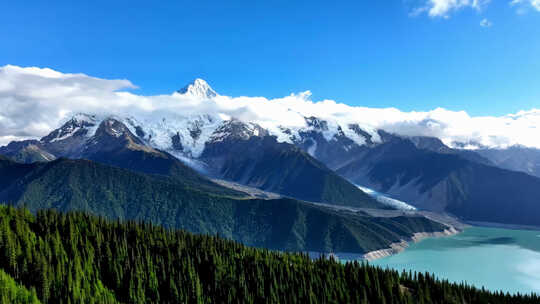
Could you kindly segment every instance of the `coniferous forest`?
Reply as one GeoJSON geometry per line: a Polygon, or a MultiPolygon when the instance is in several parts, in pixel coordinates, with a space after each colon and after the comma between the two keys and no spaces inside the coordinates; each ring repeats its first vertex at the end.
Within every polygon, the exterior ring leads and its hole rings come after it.
{"type": "Polygon", "coordinates": [[[463,284],[457,284],[439,280],[428,274],[399,272],[377,268],[357,262],[343,264],[328,258],[310,259],[308,255],[299,253],[287,253],[247,247],[239,243],[214,236],[196,235],[180,230],[171,230],[144,223],[113,221],[79,212],[61,213],[50,210],[39,211],[35,216],[26,209],[0,205],[0,303],[539,303],[540,299],[537,295],[512,295],[490,292],[463,284]]]}

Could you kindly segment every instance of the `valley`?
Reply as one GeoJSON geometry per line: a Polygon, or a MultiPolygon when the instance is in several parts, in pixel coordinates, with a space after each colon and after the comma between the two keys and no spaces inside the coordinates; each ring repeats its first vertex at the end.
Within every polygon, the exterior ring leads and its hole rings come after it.
{"type": "Polygon", "coordinates": [[[177,0],[145,1],[0,1],[0,304],[540,304],[540,0],[256,1],[199,1],[177,0]]]}
{"type": "MultiPolygon", "coordinates": [[[[30,209],[58,207],[67,210],[87,210],[97,214],[121,218],[146,220],[172,227],[186,228],[194,232],[217,233],[252,244],[253,232],[270,237],[273,225],[260,212],[275,201],[288,202],[294,240],[283,236],[283,242],[259,244],[279,249],[343,251],[345,244],[337,245],[332,239],[318,245],[305,245],[306,237],[311,233],[304,208],[337,219],[357,245],[351,247],[363,254],[413,240],[413,234],[463,230],[465,222],[491,222],[503,225],[536,225],[540,220],[536,189],[540,189],[540,178],[496,167],[491,161],[474,151],[448,147],[435,138],[398,136],[381,130],[373,130],[361,124],[349,124],[305,116],[305,127],[275,126],[263,128],[259,123],[202,113],[189,116],[169,115],[158,121],[143,117],[80,113],[40,140],[13,142],[0,148],[0,153],[27,165],[6,165],[6,173],[18,168],[21,181],[6,180],[0,198],[12,204],[33,206],[40,194],[50,198],[30,209]],[[172,207],[144,209],[151,206],[151,201],[161,200],[164,206],[174,206],[188,194],[194,198],[187,211],[211,198],[218,211],[214,220],[204,219],[195,213],[189,213],[189,221],[162,213],[172,207]],[[118,192],[125,185],[108,182],[97,188],[82,191],[85,180],[89,165],[93,175],[100,176],[100,171],[123,175],[128,188],[132,179],[145,179],[144,183],[135,188],[133,202],[122,202],[127,196],[118,192]],[[245,221],[235,209],[245,200],[256,202],[254,227],[267,227],[260,231],[234,224],[245,221]],[[380,232],[352,222],[379,221],[398,222],[407,218],[406,227],[391,226],[380,232]],[[68,188],[48,181],[47,173],[53,178],[63,170],[76,171],[80,169],[82,174],[71,175],[68,188]],[[114,202],[115,208],[104,209],[97,203],[114,202]],[[163,187],[174,189],[170,194],[153,193],[163,187]],[[374,236],[360,236],[355,230],[372,232],[374,236]],[[63,159],[85,159],[93,162],[69,162],[63,159]],[[512,199],[520,208],[510,208],[507,202],[512,199]],[[414,227],[413,222],[419,220],[427,224],[414,227]],[[223,218],[224,210],[229,210],[228,221],[223,218]],[[490,189],[506,189],[497,194],[490,189]],[[128,171],[117,171],[114,166],[128,171]]],[[[212,99],[221,97],[204,81],[199,79],[175,93],[179,98],[212,99]]],[[[332,219],[328,227],[331,231],[335,225],[332,219]]]]}

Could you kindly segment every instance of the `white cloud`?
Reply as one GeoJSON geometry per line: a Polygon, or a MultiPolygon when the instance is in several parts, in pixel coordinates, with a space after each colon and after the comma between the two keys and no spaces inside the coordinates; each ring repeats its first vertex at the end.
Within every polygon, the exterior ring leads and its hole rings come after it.
{"type": "Polygon", "coordinates": [[[80,108],[89,111],[101,109],[108,106],[107,102],[116,106],[123,101],[118,100],[116,90],[135,87],[131,82],[124,80],[106,80],[92,77],[82,74],[64,74],[50,69],[26,68],[8,65],[0,68],[0,141],[5,142],[14,138],[29,138],[45,134],[58,124],[60,120],[71,113],[73,109],[80,108]]]}
{"type": "Polygon", "coordinates": [[[429,0],[421,6],[414,9],[412,14],[417,15],[425,12],[431,17],[441,17],[448,18],[451,13],[458,10],[468,8],[473,9],[479,11],[483,9],[491,0],[429,0]]]}
{"type": "Polygon", "coordinates": [[[0,145],[16,139],[38,138],[47,134],[75,113],[82,112],[101,115],[133,116],[139,120],[149,120],[158,122],[164,118],[172,120],[199,114],[209,114],[215,117],[233,117],[246,121],[255,122],[268,129],[275,135],[283,135],[278,126],[297,128],[305,126],[304,116],[315,116],[329,121],[331,132],[335,131],[338,125],[345,127],[351,123],[357,123],[368,132],[381,128],[390,132],[410,136],[421,135],[438,137],[448,144],[455,141],[464,142],[474,141],[487,146],[502,147],[517,144],[540,148],[540,138],[538,134],[540,126],[540,108],[497,117],[489,116],[471,116],[463,111],[451,111],[440,108],[424,112],[404,112],[394,108],[378,108],[354,107],[331,100],[312,101],[310,91],[281,98],[271,99],[260,97],[238,97],[218,96],[210,100],[190,97],[175,93],[168,95],[143,96],[124,90],[136,87],[128,80],[110,80],[95,78],[82,74],[66,74],[47,69],[27,68],[12,66],[0,67],[0,145]]]}
{"type": "Polygon", "coordinates": [[[517,7],[517,12],[523,14],[521,13],[526,13],[528,9],[533,9],[540,12],[540,0],[513,0],[511,1],[510,2],[510,6],[514,6],[517,7]]]}
{"type": "Polygon", "coordinates": [[[492,22],[485,18],[481,20],[480,25],[482,27],[490,27],[492,26],[492,22]]]}
{"type": "MultiPolygon", "coordinates": [[[[464,9],[471,9],[481,12],[492,0],[423,0],[421,5],[413,8],[410,14],[412,16],[420,15],[425,13],[431,17],[436,17],[449,18],[452,13],[464,9]]],[[[510,6],[515,7],[518,14],[522,14],[532,9],[540,12],[540,0],[509,0],[510,6]]]]}

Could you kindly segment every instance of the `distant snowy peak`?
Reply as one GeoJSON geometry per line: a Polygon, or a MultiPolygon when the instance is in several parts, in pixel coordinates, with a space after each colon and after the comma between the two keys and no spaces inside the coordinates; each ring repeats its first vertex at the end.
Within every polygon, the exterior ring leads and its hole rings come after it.
{"type": "Polygon", "coordinates": [[[210,99],[215,97],[218,95],[209,85],[205,80],[198,78],[177,92],[181,94],[204,99],[210,99]]]}
{"type": "Polygon", "coordinates": [[[88,131],[92,128],[96,126],[97,120],[95,115],[91,115],[80,113],[78,113],[60,127],[41,139],[41,142],[46,143],[50,143],[63,140],[73,136],[82,136],[87,135],[88,131]]]}
{"type": "MultiPolygon", "coordinates": [[[[42,144],[68,144],[73,147],[82,145],[84,141],[91,140],[95,144],[102,142],[100,134],[123,139],[127,133],[129,138],[135,143],[168,152],[178,156],[196,159],[202,154],[207,144],[219,142],[226,142],[238,140],[248,140],[252,137],[276,136],[278,142],[285,142],[299,146],[304,146],[315,156],[317,150],[329,145],[342,146],[347,151],[363,145],[372,145],[379,141],[377,136],[370,135],[371,131],[357,125],[341,125],[334,121],[313,117],[305,117],[305,125],[293,127],[262,125],[255,121],[245,121],[232,117],[225,119],[217,114],[202,114],[182,116],[174,115],[163,117],[144,116],[136,117],[97,116],[86,114],[77,114],[63,125],[42,139],[42,144]]],[[[186,94],[192,94],[194,89],[186,88],[186,94]]],[[[195,81],[194,85],[201,85],[200,81],[195,81]]]]}
{"type": "Polygon", "coordinates": [[[476,141],[472,140],[469,141],[465,142],[454,141],[449,144],[450,147],[458,149],[471,150],[484,149],[486,149],[490,148],[476,141]]]}
{"type": "Polygon", "coordinates": [[[126,148],[130,150],[140,150],[151,153],[160,153],[153,149],[137,135],[132,132],[126,123],[127,120],[123,120],[119,118],[112,117],[108,117],[101,122],[94,135],[85,142],[83,148],[83,154],[92,154],[97,152],[113,150],[120,148],[126,148]]]}
{"type": "Polygon", "coordinates": [[[210,138],[216,129],[221,125],[222,121],[219,117],[205,114],[200,115],[188,116],[152,117],[146,117],[136,118],[132,117],[122,120],[129,129],[148,145],[155,148],[169,152],[176,156],[195,158],[199,156],[204,149],[206,143],[210,138]]]}
{"type": "Polygon", "coordinates": [[[77,113],[69,120],[80,124],[87,124],[87,125],[96,123],[98,119],[97,119],[96,115],[92,115],[84,113],[77,113]]]}
{"type": "Polygon", "coordinates": [[[262,137],[268,135],[268,131],[262,128],[258,125],[254,123],[244,123],[236,119],[230,119],[232,120],[225,121],[214,131],[210,139],[213,142],[222,141],[226,139],[237,139],[246,140],[254,136],[262,137]]]}
{"type": "Polygon", "coordinates": [[[283,141],[295,144],[307,141],[313,141],[313,136],[318,137],[320,134],[326,142],[332,142],[339,141],[344,138],[348,139],[358,146],[367,145],[373,145],[382,142],[376,130],[355,124],[342,124],[337,121],[326,120],[311,116],[309,117],[304,117],[305,121],[305,126],[299,127],[292,127],[280,126],[277,128],[278,132],[273,132],[272,135],[276,135],[278,137],[278,141],[283,141]]]}
{"type": "Polygon", "coordinates": [[[121,122],[119,120],[112,118],[108,118],[106,119],[100,123],[99,127],[96,132],[95,136],[102,136],[104,135],[119,138],[123,136],[130,136],[131,134],[127,127],[121,122]]]}

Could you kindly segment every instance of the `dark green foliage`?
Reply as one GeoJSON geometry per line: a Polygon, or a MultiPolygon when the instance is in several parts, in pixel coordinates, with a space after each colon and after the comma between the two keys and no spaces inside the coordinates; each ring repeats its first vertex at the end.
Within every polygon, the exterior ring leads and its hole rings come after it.
{"type": "Polygon", "coordinates": [[[15,280],[8,275],[2,270],[0,268],[0,304],[24,304],[28,303],[37,304],[41,302],[37,299],[37,295],[34,289],[31,291],[27,290],[26,288],[15,282],[15,280]]]}
{"type": "Polygon", "coordinates": [[[349,212],[338,212],[290,199],[265,200],[257,199],[237,199],[201,191],[172,178],[138,173],[85,160],[74,160],[60,159],[49,163],[23,164],[0,161],[0,200],[16,206],[25,206],[33,212],[41,209],[54,208],[61,211],[79,210],[116,219],[142,220],[170,228],[182,228],[196,233],[217,234],[254,246],[277,249],[310,251],[363,253],[388,247],[390,243],[411,237],[414,232],[442,231],[445,227],[422,217],[375,218],[349,212]]]}
{"type": "Polygon", "coordinates": [[[149,151],[141,150],[134,150],[121,146],[114,149],[94,152],[83,156],[83,158],[137,172],[166,176],[178,180],[184,184],[204,191],[233,196],[245,196],[245,194],[216,184],[181,162],[173,156],[165,152],[147,148],[149,151]]]}
{"type": "Polygon", "coordinates": [[[42,303],[426,303],[538,303],[540,299],[537,295],[508,295],[483,291],[463,284],[456,284],[438,280],[429,274],[404,273],[372,267],[356,262],[343,265],[331,259],[312,260],[305,254],[292,254],[246,247],[235,242],[207,235],[195,235],[182,231],[173,231],[143,223],[110,221],[81,213],[60,214],[54,211],[39,211],[35,217],[26,210],[0,206],[0,268],[19,283],[36,292],[42,303]]]}

